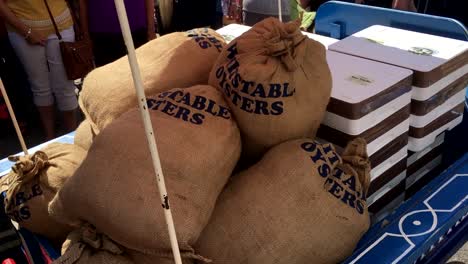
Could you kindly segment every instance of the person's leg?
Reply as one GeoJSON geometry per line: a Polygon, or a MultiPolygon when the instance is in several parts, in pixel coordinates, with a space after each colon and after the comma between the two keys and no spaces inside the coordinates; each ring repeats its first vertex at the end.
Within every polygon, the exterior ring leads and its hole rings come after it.
{"type": "Polygon", "coordinates": [[[39,113],[42,124],[44,129],[45,137],[46,140],[50,140],[54,138],[55,138],[55,109],[54,105],[50,105],[46,106],[36,106],[39,113]]]}
{"type": "Polygon", "coordinates": [[[414,4],[414,0],[393,0],[392,8],[401,10],[408,11],[417,12],[417,10],[414,4]]]}
{"type": "Polygon", "coordinates": [[[9,38],[12,46],[18,58],[23,65],[29,80],[34,99],[34,103],[37,107],[44,130],[46,138],[51,140],[55,135],[54,125],[55,123],[54,112],[53,110],[54,100],[51,89],[49,84],[48,71],[45,48],[39,45],[30,45],[23,37],[16,33],[10,31],[9,38]]]}
{"type": "MultiPolygon", "coordinates": [[[[57,101],[58,108],[61,112],[63,119],[63,124],[67,132],[75,130],[77,126],[77,109],[78,107],[77,96],[75,92],[75,87],[72,81],[67,79],[66,71],[63,63],[58,39],[49,39],[46,44],[46,53],[50,71],[50,84],[57,101]]],[[[67,42],[74,42],[74,33],[73,28],[62,31],[61,33],[63,40],[67,42]]]]}

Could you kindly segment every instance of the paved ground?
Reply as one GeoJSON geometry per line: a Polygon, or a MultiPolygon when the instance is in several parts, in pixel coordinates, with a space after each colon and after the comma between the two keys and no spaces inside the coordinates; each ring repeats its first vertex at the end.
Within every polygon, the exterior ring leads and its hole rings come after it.
{"type": "Polygon", "coordinates": [[[449,261],[449,263],[452,262],[456,262],[452,264],[458,263],[461,263],[468,264],[468,241],[449,261]]]}

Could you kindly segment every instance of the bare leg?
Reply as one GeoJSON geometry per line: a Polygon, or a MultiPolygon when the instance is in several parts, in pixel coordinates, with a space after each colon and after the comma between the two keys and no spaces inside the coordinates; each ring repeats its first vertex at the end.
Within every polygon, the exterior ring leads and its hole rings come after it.
{"type": "Polygon", "coordinates": [[[417,8],[415,7],[414,0],[393,0],[392,7],[392,8],[401,10],[408,11],[417,12],[417,8]]]}
{"type": "Polygon", "coordinates": [[[410,11],[415,12],[419,12],[418,11],[415,5],[414,0],[410,0],[409,7],[408,6],[409,10],[410,11]]]}
{"type": "Polygon", "coordinates": [[[55,109],[53,105],[49,106],[37,106],[38,112],[39,112],[44,131],[47,140],[52,140],[55,136],[55,109]]]}
{"type": "Polygon", "coordinates": [[[78,123],[77,114],[77,109],[73,109],[75,110],[66,111],[62,111],[63,119],[63,123],[68,133],[69,132],[74,131],[77,127],[78,123]]]}

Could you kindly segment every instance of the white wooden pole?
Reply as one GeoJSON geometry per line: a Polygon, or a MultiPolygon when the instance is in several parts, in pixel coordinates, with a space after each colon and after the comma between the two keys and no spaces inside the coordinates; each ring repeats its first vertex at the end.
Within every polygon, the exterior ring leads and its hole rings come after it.
{"type": "Polygon", "coordinates": [[[27,148],[23,137],[14,112],[5,88],[0,78],[0,89],[3,96],[6,104],[15,129],[18,138],[22,149],[25,155],[28,155],[28,150],[27,148]]]}
{"type": "Polygon", "coordinates": [[[127,49],[129,62],[138,100],[139,106],[145,129],[153,164],[160,196],[170,239],[174,259],[176,264],[182,264],[182,262],[176,235],[175,227],[169,203],[169,197],[166,188],[160,160],[148,109],[141,76],[136,55],[125,6],[123,0],[114,0],[122,32],[127,49]]]}
{"type": "Polygon", "coordinates": [[[279,14],[278,12],[279,16],[279,20],[282,22],[283,22],[282,17],[282,0],[278,0],[278,6],[279,14]]]}

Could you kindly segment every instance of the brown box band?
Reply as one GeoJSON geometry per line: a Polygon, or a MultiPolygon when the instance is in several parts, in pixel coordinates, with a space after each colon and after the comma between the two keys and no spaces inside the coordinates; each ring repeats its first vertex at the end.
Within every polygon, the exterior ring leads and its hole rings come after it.
{"type": "Polygon", "coordinates": [[[405,200],[409,199],[410,198],[415,194],[418,192],[427,185],[434,179],[443,172],[443,168],[442,164],[436,167],[431,171],[429,172],[420,179],[417,181],[410,187],[405,191],[405,200]]]}
{"type": "Polygon", "coordinates": [[[396,198],[401,195],[405,193],[405,182],[404,180],[401,182],[394,188],[388,192],[386,194],[376,201],[368,208],[370,213],[377,213],[396,198]]]}
{"type": "Polygon", "coordinates": [[[450,122],[463,115],[464,109],[464,103],[461,103],[433,121],[424,127],[420,128],[418,128],[410,126],[409,132],[409,136],[411,137],[418,138],[422,138],[430,134],[439,128],[450,122]]]}
{"type": "Polygon", "coordinates": [[[468,73],[457,80],[427,100],[424,101],[414,100],[411,101],[411,114],[419,116],[423,116],[427,114],[433,110],[453,96],[464,89],[468,86],[468,73]]]}
{"type": "Polygon", "coordinates": [[[425,88],[430,86],[449,74],[462,67],[468,63],[468,49],[466,51],[458,55],[452,59],[442,64],[438,67],[428,72],[423,72],[414,70],[413,85],[421,88],[425,88]]]}
{"type": "Polygon", "coordinates": [[[369,157],[369,159],[371,163],[371,167],[373,168],[379,165],[383,162],[388,159],[395,154],[400,150],[406,146],[408,145],[408,132],[405,133],[399,136],[383,147],[378,151],[369,157]]]}
{"type": "Polygon", "coordinates": [[[367,196],[368,197],[370,196],[379,190],[397,176],[399,175],[406,170],[407,166],[406,167],[407,160],[406,158],[397,163],[378,177],[375,180],[371,181],[367,196]]]}
{"type": "Polygon", "coordinates": [[[409,166],[408,165],[407,174],[408,177],[412,175],[425,166],[440,155],[442,154],[443,150],[443,144],[442,144],[432,149],[432,150],[409,166]]]}
{"type": "Polygon", "coordinates": [[[322,124],[317,132],[317,136],[332,143],[342,147],[345,147],[348,142],[355,138],[360,137],[364,139],[368,142],[371,142],[384,134],[394,127],[408,119],[410,115],[410,105],[407,105],[375,126],[369,129],[358,135],[350,135],[338,130],[322,124]]]}
{"type": "Polygon", "coordinates": [[[359,119],[364,116],[381,107],[391,101],[411,91],[412,76],[406,78],[385,90],[376,95],[356,104],[352,104],[332,97],[327,107],[327,111],[346,118],[348,119],[355,120],[359,119]]]}

